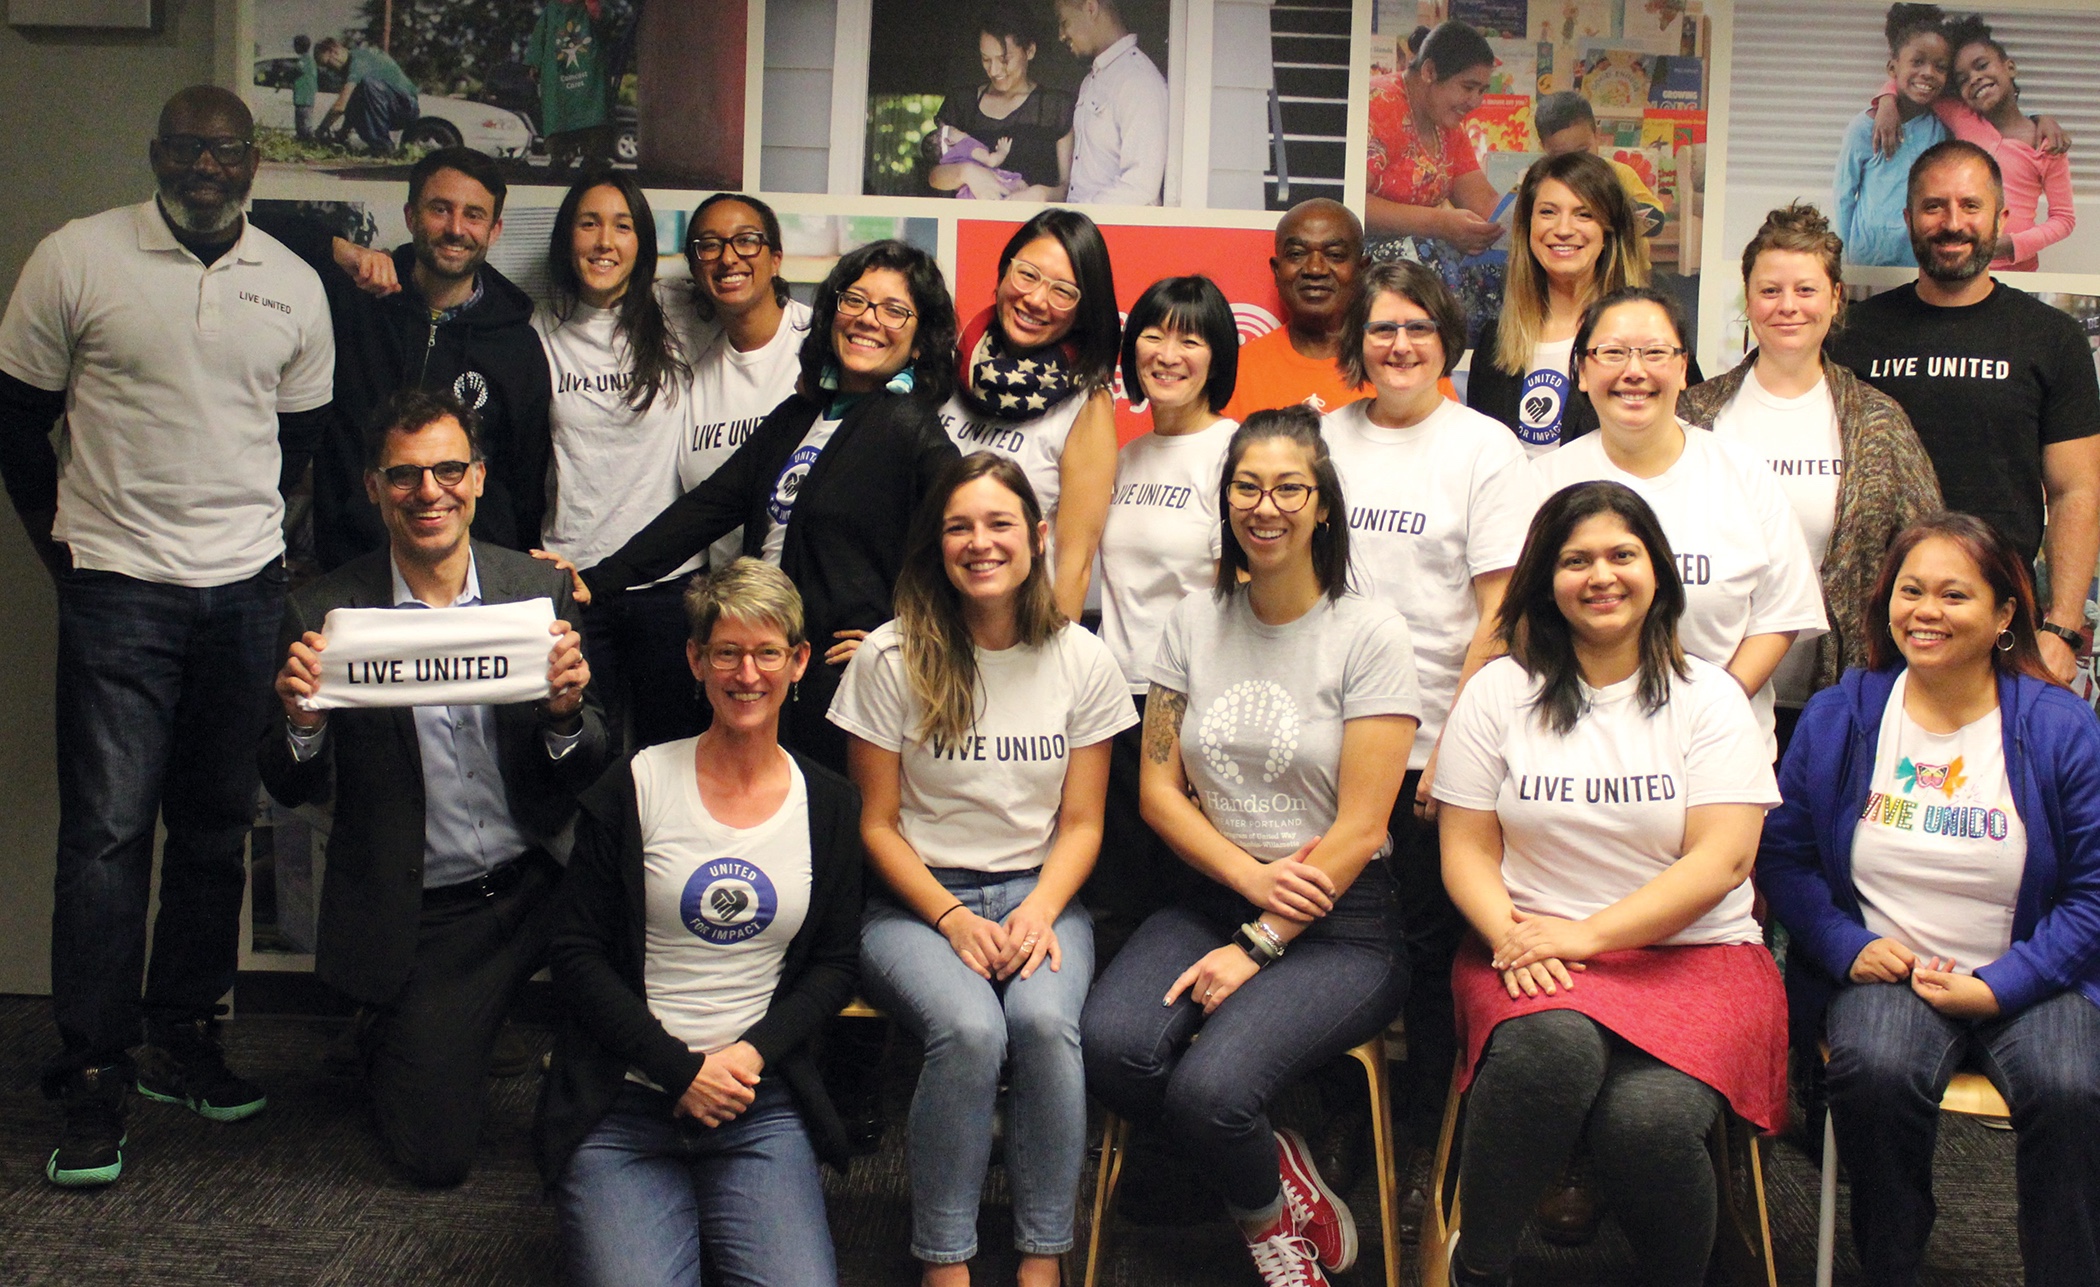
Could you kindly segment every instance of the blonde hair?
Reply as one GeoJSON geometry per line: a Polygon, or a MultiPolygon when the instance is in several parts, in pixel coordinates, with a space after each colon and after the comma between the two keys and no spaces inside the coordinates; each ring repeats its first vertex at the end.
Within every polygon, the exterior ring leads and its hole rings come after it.
{"type": "Polygon", "coordinates": [[[1549,293],[1544,270],[1530,249],[1530,224],[1540,188],[1548,179],[1562,183],[1592,212],[1606,241],[1577,302],[1580,308],[1624,287],[1649,285],[1651,274],[1646,245],[1634,218],[1632,203],[1611,164],[1593,153],[1581,151],[1540,159],[1526,171],[1516,197],[1504,297],[1499,317],[1494,365],[1508,374],[1521,375],[1527,370],[1546,323],[1549,293]]]}
{"type": "Polygon", "coordinates": [[[927,710],[916,737],[939,745],[959,742],[975,724],[977,667],[974,644],[962,611],[959,593],[949,579],[943,558],[942,536],[948,504],[955,492],[976,479],[990,478],[1017,496],[1028,531],[1032,565],[1018,592],[1015,607],[1017,644],[1030,647],[1043,645],[1068,623],[1057,607],[1041,536],[1041,507],[1024,473],[1008,458],[980,450],[949,465],[915,512],[895,590],[896,623],[908,685],[927,710]]]}
{"type": "Polygon", "coordinates": [[[790,578],[779,568],[754,557],[739,557],[713,574],[694,575],[682,598],[692,641],[705,647],[715,626],[723,617],[777,628],[792,649],[805,641],[805,623],[800,595],[790,578]]]}

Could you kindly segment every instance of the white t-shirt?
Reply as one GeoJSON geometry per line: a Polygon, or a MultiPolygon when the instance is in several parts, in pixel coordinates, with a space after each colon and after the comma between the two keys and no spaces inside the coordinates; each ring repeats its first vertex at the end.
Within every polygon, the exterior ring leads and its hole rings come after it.
{"type": "MultiPolygon", "coordinates": [[[[1686,810],[1710,804],[1754,804],[1768,809],[1780,801],[1765,741],[1738,684],[1720,667],[1691,657],[1689,679],[1672,677],[1668,703],[1651,716],[1641,709],[1638,674],[1599,690],[1582,686],[1590,705],[1566,736],[1552,734],[1533,713],[1539,684],[1511,657],[1484,665],[1460,696],[1443,739],[1433,794],[1442,803],[1497,814],[1503,838],[1502,878],[1516,908],[1527,913],[1577,919],[1592,915],[1639,889],[1683,856],[1686,810]]],[[[1703,945],[1761,942],[1761,933],[1751,914],[1754,891],[1745,881],[1705,914],[1662,944],[1703,945]]]]}
{"type": "Polygon", "coordinates": [[[1150,679],[1188,699],[1180,735],[1184,769],[1206,816],[1224,837],[1265,863],[1289,856],[1332,824],[1337,815],[1344,722],[1386,714],[1421,719],[1413,650],[1406,621],[1386,605],[1351,593],[1337,602],[1324,597],[1306,614],[1284,625],[1270,626],[1257,619],[1244,592],[1221,602],[1205,592],[1188,596],[1170,613],[1150,679]]]}
{"type": "Polygon", "coordinates": [[[1446,399],[1419,424],[1401,430],[1378,427],[1368,417],[1374,402],[1366,398],[1328,415],[1322,425],[1348,504],[1353,588],[1398,610],[1407,620],[1414,647],[1422,717],[1408,767],[1424,768],[1457,690],[1459,674],[1479,620],[1472,578],[1515,566],[1533,508],[1524,452],[1503,424],[1446,399]]]}
{"type": "MultiPolygon", "coordinates": [[[[791,298],[783,307],[783,320],[770,341],[748,352],[738,352],[722,328],[714,325],[694,343],[694,400],[686,438],[678,453],[677,472],[681,490],[691,490],[712,475],[775,408],[793,394],[801,372],[800,353],[810,325],[810,307],[791,298]]],[[[708,565],[719,570],[742,552],[742,531],[739,527],[708,548],[708,565]]]]}
{"type": "Polygon", "coordinates": [[[800,768],[790,760],[791,783],[786,799],[771,817],[751,828],[734,828],[718,822],[705,807],[696,780],[694,737],[646,748],[632,759],[643,848],[645,920],[644,984],[648,1006],[669,1033],[697,1052],[716,1050],[739,1039],[766,1014],[778,985],[788,946],[808,915],[812,878],[807,785],[800,768]]]}
{"type": "Polygon", "coordinates": [[[1103,643],[1075,622],[1041,646],[976,651],[978,715],[968,736],[953,746],[920,738],[925,709],[908,682],[896,621],[872,631],[850,661],[826,717],[838,727],[880,748],[901,753],[901,831],[926,865],[997,873],[1026,872],[1042,865],[1054,841],[1070,750],[1106,740],[1138,721],[1125,683],[1103,643]]]}
{"type": "Polygon", "coordinates": [[[1090,400],[1086,391],[1074,392],[1047,413],[1032,420],[1004,421],[973,411],[959,393],[951,397],[938,413],[942,424],[962,455],[988,450],[1014,460],[1034,488],[1042,515],[1054,526],[1061,492],[1059,468],[1064,447],[1077,417],[1090,400]]]}
{"type": "Polygon", "coordinates": [[[1187,595],[1205,592],[1212,586],[1223,539],[1217,500],[1224,456],[1237,424],[1222,420],[1196,433],[1171,436],[1148,432],[1120,448],[1110,507],[1099,546],[1102,617],[1100,633],[1135,695],[1145,692],[1161,629],[1174,605],[1187,595]]]}
{"type": "Polygon", "coordinates": [[[1868,799],[1854,831],[1851,874],[1867,930],[1894,939],[1923,955],[1950,958],[1964,974],[1991,963],[2010,947],[2015,907],[2027,860],[2027,835],[2005,768],[1999,708],[1948,735],[1927,732],[1904,712],[1907,671],[1897,677],[1883,714],[1868,799]]]}
{"type": "MultiPolygon", "coordinates": [[[[1829,545],[1844,463],[1837,414],[1827,380],[1821,380],[1808,392],[1796,398],[1778,398],[1762,386],[1753,369],[1743,381],[1737,394],[1717,412],[1713,428],[1716,436],[1739,443],[1769,464],[1802,527],[1813,560],[1819,569],[1829,545]]],[[[1810,696],[1816,645],[1814,638],[1798,639],[1772,678],[1777,703],[1797,708],[1810,696]]]]}
{"type": "Polygon", "coordinates": [[[274,238],[247,223],[237,242],[208,267],[175,239],[153,200],[72,221],[40,242],[24,267],[0,327],[0,369],[38,389],[68,393],[58,448],[59,489],[53,538],[69,547],[76,568],[111,571],[154,583],[208,588],[245,579],[284,555],[277,414],[316,410],[331,401],[335,346],[328,304],[316,273],[274,238]]]}
{"type": "Polygon", "coordinates": [[[791,454],[778,476],[766,507],[770,524],[763,540],[762,556],[765,561],[779,567],[782,558],[786,531],[802,485],[816,460],[837,430],[842,420],[825,414],[814,422],[799,446],[791,454]]]}
{"type": "MultiPolygon", "coordinates": [[[[682,494],[676,461],[693,411],[690,391],[681,380],[669,379],[645,412],[637,413],[625,399],[634,368],[625,339],[617,334],[618,311],[579,303],[564,322],[543,306],[535,310],[532,323],[541,340],[553,379],[550,409],[553,466],[548,481],[549,506],[543,542],[547,549],[587,568],[609,556],[682,494]]],[[[679,579],[700,565],[696,556],[664,579],[679,579]]]]}
{"type": "MultiPolygon", "coordinates": [[[[1634,490],[1653,508],[1676,557],[1688,604],[1678,629],[1685,652],[1725,667],[1746,636],[1791,631],[1810,638],[1826,630],[1820,581],[1800,526],[1777,480],[1761,458],[1702,429],[1683,425],[1685,443],[1681,457],[1658,477],[1642,479],[1617,468],[1605,453],[1603,432],[1594,432],[1530,462],[1539,501],[1576,482],[1614,480],[1634,490]]],[[[1776,755],[1771,684],[1767,683],[1751,701],[1769,743],[1768,756],[1776,755]]]]}
{"type": "Polygon", "coordinates": [[[1551,452],[1560,445],[1563,419],[1569,402],[1580,394],[1569,377],[1574,340],[1572,336],[1563,340],[1542,342],[1535,346],[1521,387],[1515,433],[1528,457],[1536,457],[1551,452]]]}

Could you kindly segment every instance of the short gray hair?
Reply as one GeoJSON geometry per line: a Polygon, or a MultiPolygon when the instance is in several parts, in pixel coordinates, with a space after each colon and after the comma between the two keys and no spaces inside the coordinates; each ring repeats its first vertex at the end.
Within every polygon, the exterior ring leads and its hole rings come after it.
{"type": "Polygon", "coordinates": [[[739,557],[715,573],[693,577],[682,599],[693,642],[706,645],[717,623],[725,617],[748,623],[769,625],[778,629],[792,648],[806,641],[802,600],[791,579],[779,568],[755,557],[739,557]]]}

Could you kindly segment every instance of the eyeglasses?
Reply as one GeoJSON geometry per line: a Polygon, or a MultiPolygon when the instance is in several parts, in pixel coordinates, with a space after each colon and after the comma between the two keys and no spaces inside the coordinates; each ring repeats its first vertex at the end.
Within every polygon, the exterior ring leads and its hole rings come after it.
{"type": "Polygon", "coordinates": [[[1025,295],[1033,294],[1040,288],[1047,286],[1052,306],[1059,311],[1069,311],[1077,307],[1083,297],[1080,289],[1073,283],[1049,278],[1032,264],[1017,258],[1009,263],[1008,277],[1019,292],[1025,295]]]}
{"type": "Polygon", "coordinates": [[[426,466],[410,464],[395,465],[378,471],[394,490],[404,492],[419,489],[426,471],[443,487],[453,487],[461,483],[471,467],[470,462],[454,460],[426,466]]]}
{"type": "Polygon", "coordinates": [[[1303,509],[1312,495],[1318,488],[1314,485],[1292,482],[1282,483],[1270,488],[1264,488],[1252,482],[1236,479],[1227,484],[1228,503],[1236,510],[1251,511],[1260,505],[1264,497],[1269,498],[1279,512],[1294,513],[1303,509]]]}
{"type": "Polygon", "coordinates": [[[1363,333],[1367,339],[1383,343],[1394,343],[1402,333],[1412,342],[1422,342],[1438,336],[1441,328],[1435,321],[1427,319],[1411,319],[1404,322],[1386,320],[1367,322],[1363,327],[1363,333]]]}
{"type": "Polygon", "coordinates": [[[227,137],[207,138],[192,134],[172,134],[160,136],[156,141],[162,152],[170,161],[183,166],[193,165],[207,150],[220,166],[230,168],[240,165],[248,156],[253,144],[250,140],[227,137]]]}
{"type": "Polygon", "coordinates": [[[858,317],[873,310],[879,324],[888,330],[897,331],[911,323],[917,315],[912,309],[893,300],[887,300],[877,303],[854,288],[838,292],[836,303],[837,314],[848,317],[858,317]]]}
{"type": "Polygon", "coordinates": [[[1636,348],[1613,344],[1591,347],[1583,355],[1605,369],[1618,369],[1624,367],[1637,355],[1645,366],[1661,366],[1686,354],[1687,350],[1682,346],[1654,345],[1636,348]]]}
{"type": "Polygon", "coordinates": [[[726,249],[733,249],[738,257],[747,259],[755,256],[770,246],[770,241],[764,234],[756,232],[743,232],[726,239],[712,236],[697,237],[691,241],[689,248],[694,258],[701,262],[714,262],[721,259],[726,249]]]}
{"type": "Polygon", "coordinates": [[[710,645],[704,654],[710,668],[719,672],[732,672],[740,669],[745,658],[750,657],[759,671],[769,673],[779,672],[786,666],[792,654],[792,650],[778,645],[763,645],[754,649],[745,649],[734,644],[710,645]]]}

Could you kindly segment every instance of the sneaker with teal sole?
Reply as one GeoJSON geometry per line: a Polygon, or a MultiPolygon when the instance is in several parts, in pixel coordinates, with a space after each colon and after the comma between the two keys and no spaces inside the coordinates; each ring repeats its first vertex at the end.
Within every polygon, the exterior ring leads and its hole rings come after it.
{"type": "Polygon", "coordinates": [[[66,1120],[61,1142],[50,1157],[45,1168],[47,1179],[55,1185],[72,1188],[95,1187],[110,1184],[121,1175],[125,1144],[124,1099],[128,1089],[128,1076],[120,1066],[80,1069],[67,1077],[60,1093],[66,1120]]]}
{"type": "Polygon", "coordinates": [[[142,1096],[156,1101],[184,1106],[210,1120],[229,1123],[251,1117],[266,1108],[267,1098],[260,1088],[231,1072],[225,1064],[215,1017],[180,1021],[148,1020],[146,1046],[140,1051],[137,1089],[142,1096]]]}

